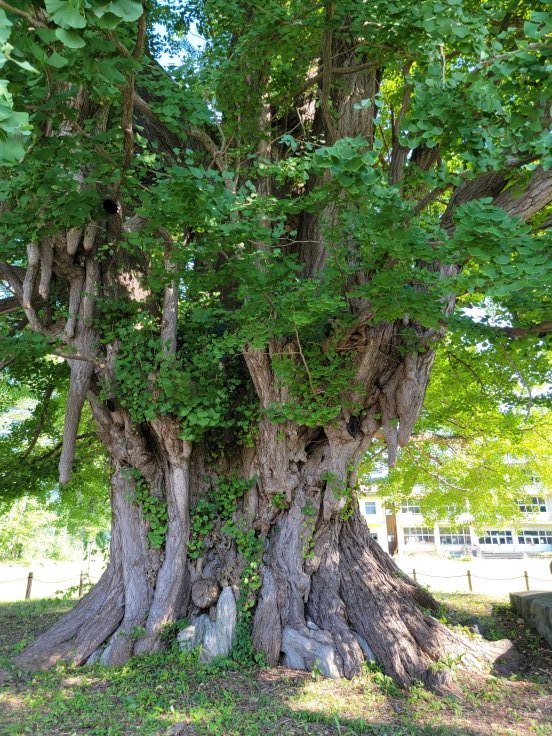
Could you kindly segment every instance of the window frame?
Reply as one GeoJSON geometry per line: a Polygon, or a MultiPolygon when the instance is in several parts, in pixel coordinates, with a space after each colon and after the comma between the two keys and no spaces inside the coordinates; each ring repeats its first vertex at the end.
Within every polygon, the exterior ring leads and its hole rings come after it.
{"type": "Polygon", "coordinates": [[[526,546],[538,547],[546,545],[552,545],[552,528],[547,529],[542,529],[520,530],[518,533],[518,544],[526,546]],[[537,541],[530,541],[528,540],[536,540],[537,541]]]}
{"type": "Polygon", "coordinates": [[[482,536],[479,536],[478,540],[479,544],[483,544],[495,546],[505,546],[508,544],[513,545],[513,532],[510,530],[505,530],[487,529],[482,536]]]}
{"type": "Polygon", "coordinates": [[[406,514],[421,515],[420,506],[419,501],[413,500],[408,500],[401,505],[401,513],[406,514]]]}
{"type": "Polygon", "coordinates": [[[372,516],[377,515],[377,502],[375,501],[364,501],[364,515],[367,516],[372,516]],[[373,507],[374,511],[368,511],[367,509],[368,505],[374,506],[373,507]]]}
{"type": "Polygon", "coordinates": [[[439,527],[439,535],[440,545],[445,546],[462,546],[471,545],[471,533],[469,527],[460,527],[456,532],[450,527],[439,527]],[[443,541],[445,538],[450,538],[451,541],[443,541]],[[464,541],[452,541],[452,539],[462,540],[464,541]]]}
{"type": "Polygon", "coordinates": [[[525,514],[534,514],[547,513],[547,508],[545,496],[531,496],[516,502],[521,512],[525,514]]]}
{"type": "Polygon", "coordinates": [[[435,536],[434,529],[430,527],[403,527],[402,531],[405,545],[407,545],[412,542],[426,544],[435,544],[435,536]],[[414,539],[409,539],[414,536],[414,539]]]}

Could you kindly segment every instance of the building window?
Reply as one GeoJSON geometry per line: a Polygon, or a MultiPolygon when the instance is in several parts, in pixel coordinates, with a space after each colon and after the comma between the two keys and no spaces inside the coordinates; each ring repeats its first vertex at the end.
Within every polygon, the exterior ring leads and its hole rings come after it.
{"type": "Polygon", "coordinates": [[[513,543],[512,531],[492,530],[486,530],[483,537],[482,535],[479,539],[479,544],[496,545],[514,544],[513,543]]]}
{"type": "Polygon", "coordinates": [[[440,545],[457,545],[459,546],[471,544],[471,537],[469,528],[462,528],[455,531],[445,528],[440,528],[440,545]]]}
{"type": "Polygon", "coordinates": [[[519,544],[530,545],[552,545],[552,529],[545,530],[521,530],[518,534],[518,540],[519,544]]]}
{"type": "Polygon", "coordinates": [[[414,542],[430,543],[434,543],[435,539],[433,529],[423,527],[415,528],[408,528],[404,527],[404,538],[406,544],[414,542]]]}
{"type": "Polygon", "coordinates": [[[418,502],[414,501],[406,501],[401,508],[402,513],[416,514],[420,515],[420,507],[418,502]]]}
{"type": "Polygon", "coordinates": [[[531,497],[518,501],[518,505],[521,511],[526,514],[546,513],[547,510],[545,500],[543,497],[535,496],[537,497],[531,497]]]}
{"type": "Polygon", "coordinates": [[[365,515],[375,515],[376,513],[376,502],[374,501],[366,501],[364,504],[364,511],[365,515]]]}

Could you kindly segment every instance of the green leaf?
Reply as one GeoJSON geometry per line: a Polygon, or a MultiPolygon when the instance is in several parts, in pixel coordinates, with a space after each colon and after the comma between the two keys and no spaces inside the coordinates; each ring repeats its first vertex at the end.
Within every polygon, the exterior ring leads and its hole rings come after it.
{"type": "Polygon", "coordinates": [[[0,163],[3,165],[12,165],[18,162],[23,158],[25,151],[22,138],[10,136],[5,140],[0,142],[0,163]]]}
{"type": "Polygon", "coordinates": [[[48,43],[54,43],[56,39],[56,35],[53,29],[47,28],[37,28],[35,33],[43,42],[48,43]]]}
{"type": "Polygon", "coordinates": [[[122,21],[122,19],[112,13],[107,12],[107,13],[97,16],[97,20],[96,22],[99,27],[104,29],[111,30],[115,29],[122,21]]]}
{"type": "Polygon", "coordinates": [[[67,30],[62,28],[58,28],[55,32],[56,37],[67,47],[73,49],[77,49],[82,48],[86,46],[86,42],[79,33],[74,30],[67,30]]]}
{"type": "Polygon", "coordinates": [[[12,57],[10,60],[26,71],[29,71],[33,73],[39,74],[39,71],[28,62],[26,61],[20,61],[12,57]]]}
{"type": "Polygon", "coordinates": [[[103,13],[110,13],[118,17],[122,20],[128,22],[133,22],[140,18],[143,13],[142,3],[138,0],[113,0],[110,4],[103,9],[103,13]]]}
{"type": "Polygon", "coordinates": [[[68,60],[56,52],[53,52],[48,58],[46,62],[50,66],[57,68],[62,68],[68,65],[68,60]]]}
{"type": "Polygon", "coordinates": [[[4,44],[10,39],[12,23],[9,19],[4,11],[0,8],[0,44],[4,44]]]}
{"type": "Polygon", "coordinates": [[[534,39],[539,39],[541,34],[540,28],[538,24],[527,20],[524,24],[524,31],[527,36],[534,39]]]}
{"type": "Polygon", "coordinates": [[[45,0],[46,9],[56,24],[66,28],[84,28],[86,25],[86,20],[83,12],[81,0],[45,0]]]}

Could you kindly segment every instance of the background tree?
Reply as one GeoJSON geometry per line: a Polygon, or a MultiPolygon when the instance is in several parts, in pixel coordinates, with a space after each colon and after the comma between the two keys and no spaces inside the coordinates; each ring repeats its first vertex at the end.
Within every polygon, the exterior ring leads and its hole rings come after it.
{"type": "Polygon", "coordinates": [[[29,331],[69,364],[70,379],[59,468],[62,484],[70,479],[82,409],[87,399],[111,465],[112,540],[110,565],[98,585],[69,615],[20,655],[20,664],[44,664],[60,657],[82,662],[109,638],[104,660],[113,664],[161,647],[164,626],[194,609],[193,584],[200,580],[239,586],[237,656],[255,646],[273,665],[284,652],[286,663],[309,668],[318,660],[327,674],[354,676],[369,648],[402,685],[418,678],[437,688],[448,687],[449,673],[434,663],[450,652],[483,653],[427,615],[436,602],[398,570],[372,541],[353,499],[359,461],[378,432],[385,437],[389,465],[394,466],[398,447],[407,444],[423,401],[435,353],[459,296],[485,294],[502,305],[509,336],[547,335],[550,277],[546,212],[552,197],[549,146],[549,15],[545,3],[424,0],[420,3],[271,1],[260,6],[238,0],[142,5],[134,0],[49,0],[0,4],[9,90],[4,86],[5,162],[16,162],[1,182],[3,282],[11,292],[2,309],[26,320],[11,327],[13,344],[29,331]],[[192,20],[206,40],[205,50],[168,74],[152,58],[163,42],[154,29],[163,22],[176,42],[192,20]],[[137,642],[125,634],[139,625],[147,634],[137,642]]]}
{"type": "MultiPolygon", "coordinates": [[[[524,517],[518,505],[531,485],[534,494],[550,492],[552,485],[551,469],[552,451],[552,419],[550,411],[550,356],[545,343],[538,339],[521,342],[504,338],[488,341],[489,330],[483,325],[469,337],[465,332],[451,331],[438,352],[424,404],[411,442],[402,452],[395,467],[378,480],[379,492],[385,495],[389,505],[396,508],[414,495],[418,498],[424,517],[430,521],[448,520],[452,524],[464,526],[462,515],[469,511],[477,528],[500,523],[522,522],[524,517]]],[[[382,470],[380,460],[386,448],[380,437],[373,442],[361,467],[362,481],[367,484],[376,469],[382,470]]]]}
{"type": "Polygon", "coordinates": [[[79,430],[79,443],[71,483],[60,488],[58,481],[58,465],[62,444],[63,424],[68,384],[65,366],[60,358],[39,359],[22,348],[18,360],[5,369],[0,382],[0,513],[2,532],[0,536],[0,557],[7,559],[42,557],[57,557],[69,554],[98,552],[96,541],[102,545],[109,528],[109,476],[105,453],[96,437],[90,411],[85,411],[79,430]]]}

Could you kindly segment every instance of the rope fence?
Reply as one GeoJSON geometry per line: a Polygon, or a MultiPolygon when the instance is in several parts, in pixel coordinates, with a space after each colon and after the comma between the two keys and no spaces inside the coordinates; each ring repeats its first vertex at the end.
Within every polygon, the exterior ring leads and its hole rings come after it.
{"type": "Polygon", "coordinates": [[[59,590],[48,596],[43,596],[46,598],[52,598],[72,590],[78,591],[78,597],[80,598],[84,595],[85,587],[89,587],[94,584],[87,572],[81,571],[78,579],[74,577],[62,580],[52,581],[42,580],[34,577],[34,574],[31,570],[26,577],[13,580],[0,580],[0,585],[7,584],[12,584],[22,582],[26,582],[25,593],[25,600],[29,600],[31,596],[33,584],[34,582],[42,584],[55,585],[60,585],[71,582],[75,584],[63,590],[59,590]]]}
{"type": "MultiPolygon", "coordinates": [[[[458,575],[435,575],[412,569],[411,576],[415,582],[419,582],[418,577],[428,578],[436,580],[466,579],[469,592],[473,592],[473,580],[480,580],[492,582],[508,582],[523,579],[526,591],[531,591],[531,581],[546,583],[552,588],[552,578],[545,579],[532,576],[526,571],[519,575],[511,577],[501,578],[495,577],[491,578],[472,574],[470,570],[458,575]]],[[[29,572],[27,577],[11,580],[0,580],[0,585],[26,582],[25,595],[26,600],[31,599],[32,587],[34,582],[43,584],[60,585],[74,581],[74,585],[45,597],[50,598],[66,593],[74,588],[78,593],[79,598],[83,597],[85,586],[89,587],[94,583],[87,572],[81,571],[78,580],[74,577],[63,580],[53,581],[42,580],[34,577],[34,572],[29,572]]]]}
{"type": "Polygon", "coordinates": [[[445,575],[434,575],[422,572],[413,568],[411,576],[415,582],[418,582],[418,576],[426,578],[446,580],[451,579],[466,579],[469,592],[473,592],[473,580],[480,580],[494,582],[501,582],[519,580],[524,581],[526,591],[531,591],[531,581],[547,583],[552,588],[552,577],[548,579],[537,578],[531,575],[526,571],[519,575],[511,577],[501,578],[494,577],[492,578],[475,575],[468,569],[464,574],[447,576],[445,575]]]}

